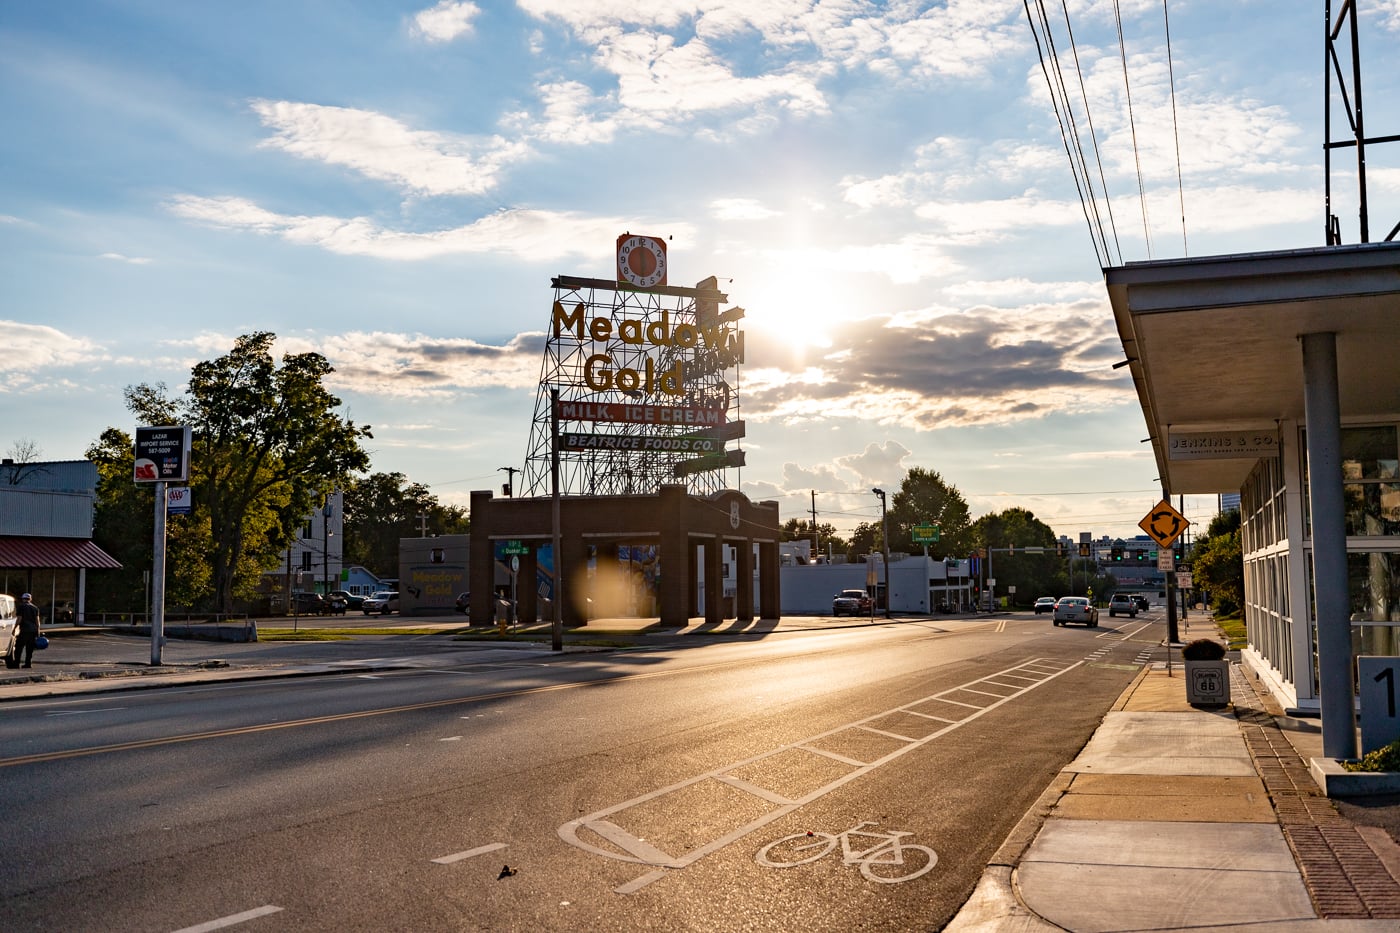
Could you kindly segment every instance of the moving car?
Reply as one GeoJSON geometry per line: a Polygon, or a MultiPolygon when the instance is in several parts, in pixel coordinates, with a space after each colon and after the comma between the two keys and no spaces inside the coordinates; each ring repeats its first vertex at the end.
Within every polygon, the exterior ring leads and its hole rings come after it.
{"type": "Polygon", "coordinates": [[[1150,601],[1144,596],[1140,594],[1133,594],[1132,598],[1137,605],[1140,611],[1147,611],[1150,607],[1150,601]]]}
{"type": "Polygon", "coordinates": [[[455,602],[455,610],[465,614],[469,613],[470,605],[470,596],[469,592],[465,592],[458,595],[455,602]]]}
{"type": "Polygon", "coordinates": [[[833,597],[832,616],[869,614],[871,610],[871,601],[869,596],[864,590],[856,589],[844,589],[833,597]]]}
{"type": "Polygon", "coordinates": [[[324,596],[324,607],[326,612],[331,615],[345,615],[348,608],[348,602],[341,596],[334,593],[324,596]]]}
{"type": "Polygon", "coordinates": [[[1082,623],[1092,628],[1098,626],[1099,613],[1097,608],[1093,606],[1088,598],[1082,597],[1067,596],[1062,598],[1056,603],[1053,613],[1053,625],[1062,626],[1072,622],[1082,623]]]}
{"type": "Polygon", "coordinates": [[[1044,612],[1049,612],[1053,613],[1057,600],[1053,597],[1047,597],[1038,598],[1034,605],[1034,612],[1038,615],[1044,612]]]}
{"type": "Polygon", "coordinates": [[[364,614],[378,613],[384,616],[399,609],[399,593],[392,591],[379,591],[364,599],[361,607],[364,614]]]}
{"type": "Polygon", "coordinates": [[[1119,614],[1124,614],[1134,619],[1138,611],[1138,605],[1131,595],[1126,593],[1116,593],[1110,598],[1109,613],[1111,618],[1119,614]]]}

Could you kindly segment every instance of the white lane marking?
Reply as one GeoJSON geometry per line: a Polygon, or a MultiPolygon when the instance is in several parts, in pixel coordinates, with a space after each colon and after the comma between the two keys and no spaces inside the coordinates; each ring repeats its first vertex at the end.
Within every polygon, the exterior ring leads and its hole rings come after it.
{"type": "Polygon", "coordinates": [[[62,710],[50,711],[45,714],[48,716],[54,716],[75,715],[124,710],[128,707],[111,707],[83,710],[62,710]]]}
{"type": "Polygon", "coordinates": [[[433,859],[431,861],[438,864],[451,864],[469,858],[506,848],[508,844],[502,843],[494,843],[457,853],[433,859]]]}
{"type": "Polygon", "coordinates": [[[381,679],[380,675],[370,674],[363,674],[357,675],[359,679],[363,679],[376,680],[381,679]]]}
{"type": "MultiPolygon", "coordinates": [[[[1043,659],[1036,659],[967,683],[978,683],[993,677],[1016,677],[1013,671],[1039,672],[1040,677],[1016,693],[999,699],[983,708],[946,700],[945,696],[962,688],[965,684],[793,743],[775,748],[653,791],[564,824],[556,830],[559,837],[571,845],[604,858],[647,865],[653,870],[613,890],[620,894],[632,894],[664,876],[669,869],[682,869],[891,761],[977,719],[1086,663],[1079,661],[1045,671],[1037,670],[1051,665],[1043,659]],[[729,773],[782,753],[798,751],[848,763],[853,770],[746,823],[712,841],[675,857],[631,834],[606,817],[709,780],[717,780],[743,791],[742,782],[727,780],[729,773]],[[895,712],[920,714],[911,707],[934,701],[966,706],[973,711],[965,719],[953,722],[919,739],[910,741],[872,762],[858,762],[808,744],[886,717],[895,712]],[[614,848],[605,848],[580,838],[579,831],[588,829],[614,848]]],[[[772,803],[773,791],[755,795],[772,803]]]]}
{"type": "Polygon", "coordinates": [[[180,929],[173,933],[207,933],[232,926],[267,915],[282,911],[283,908],[271,905],[261,907],[209,921],[205,923],[180,929]]]}
{"type": "Polygon", "coordinates": [[[457,735],[459,736],[453,736],[441,738],[438,740],[441,742],[449,742],[460,741],[463,736],[457,735]]]}

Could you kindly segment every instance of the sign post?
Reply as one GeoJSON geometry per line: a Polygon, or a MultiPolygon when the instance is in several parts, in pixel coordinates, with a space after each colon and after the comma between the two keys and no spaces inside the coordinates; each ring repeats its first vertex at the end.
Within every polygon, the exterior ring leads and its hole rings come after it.
{"type": "MultiPolygon", "coordinates": [[[[1191,523],[1164,498],[1143,517],[1138,524],[1158,545],[1170,555],[1172,546],[1191,523]]],[[[1167,639],[1168,649],[1180,641],[1175,601],[1176,591],[1169,574],[1167,587],[1168,631],[1167,639]]],[[[1168,670],[1170,674],[1170,650],[1168,656],[1168,670]]],[[[1159,568],[1162,559],[1159,550],[1159,568]]]]}
{"type": "Polygon", "coordinates": [[[151,610],[151,666],[160,666],[162,662],[161,652],[164,640],[163,626],[165,602],[166,520],[168,501],[167,482],[188,482],[191,445],[191,429],[185,425],[159,427],[140,427],[136,429],[134,460],[134,483],[154,483],[153,584],[151,610]]]}

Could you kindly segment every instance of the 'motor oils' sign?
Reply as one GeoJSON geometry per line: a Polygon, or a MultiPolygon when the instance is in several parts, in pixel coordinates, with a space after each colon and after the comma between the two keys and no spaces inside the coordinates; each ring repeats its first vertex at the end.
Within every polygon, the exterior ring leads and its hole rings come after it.
{"type": "Polygon", "coordinates": [[[188,482],[191,444],[191,432],[188,426],[166,426],[162,427],[137,427],[135,435],[134,482],[139,483],[164,482],[188,482]]]}

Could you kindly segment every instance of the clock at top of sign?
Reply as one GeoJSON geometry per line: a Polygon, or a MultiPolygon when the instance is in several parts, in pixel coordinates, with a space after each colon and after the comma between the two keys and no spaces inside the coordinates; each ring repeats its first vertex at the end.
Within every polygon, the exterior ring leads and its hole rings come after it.
{"type": "Polygon", "coordinates": [[[617,280],[642,289],[666,285],[667,267],[667,255],[665,242],[659,238],[647,236],[624,234],[617,239],[617,280]]]}

